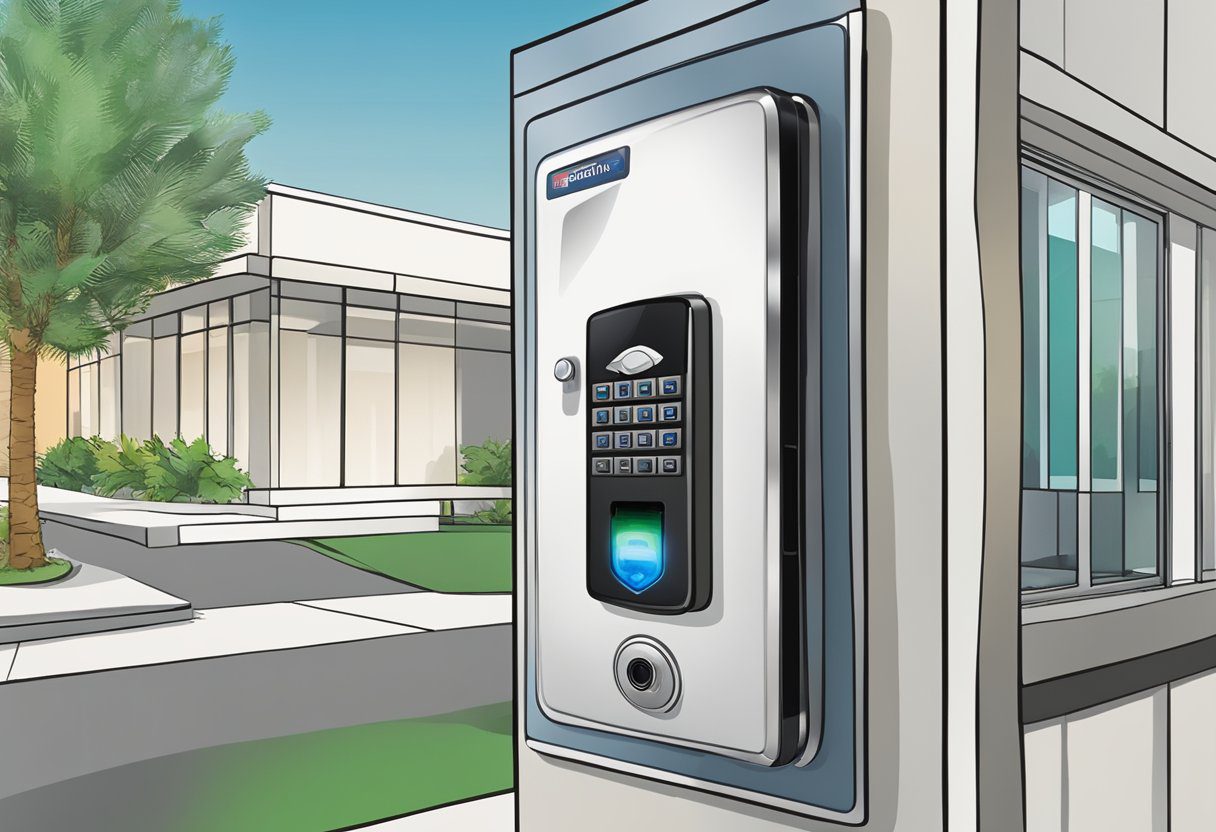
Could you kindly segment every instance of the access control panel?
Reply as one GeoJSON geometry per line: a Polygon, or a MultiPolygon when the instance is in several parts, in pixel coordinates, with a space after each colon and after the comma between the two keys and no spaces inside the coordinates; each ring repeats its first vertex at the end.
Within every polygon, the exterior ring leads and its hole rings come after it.
{"type": "Polygon", "coordinates": [[[564,151],[539,165],[537,182],[537,365],[554,371],[536,385],[536,557],[531,576],[539,710],[555,722],[770,767],[811,760],[818,742],[820,671],[808,616],[821,615],[820,569],[818,426],[818,328],[815,252],[817,233],[817,115],[805,101],[769,90],[754,90],[659,117],[564,151]]]}
{"type": "Polygon", "coordinates": [[[587,591],[604,602],[658,614],[674,614],[704,608],[709,601],[712,536],[709,530],[711,463],[707,437],[712,437],[710,342],[710,309],[703,297],[687,296],[638,301],[594,314],[587,324],[588,461],[587,506],[587,591]]]}

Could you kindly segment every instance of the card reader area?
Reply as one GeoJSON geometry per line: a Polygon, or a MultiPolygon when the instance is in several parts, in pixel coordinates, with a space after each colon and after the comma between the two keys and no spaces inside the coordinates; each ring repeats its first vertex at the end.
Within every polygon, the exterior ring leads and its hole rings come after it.
{"type": "Polygon", "coordinates": [[[709,435],[709,306],[700,296],[676,296],[636,302],[597,313],[588,320],[587,369],[588,426],[587,589],[592,596],[604,602],[660,614],[676,614],[706,607],[710,595],[708,508],[696,499],[709,491],[710,462],[708,452],[698,454],[700,437],[709,435]],[[661,525],[657,537],[626,538],[614,531],[621,516],[649,506],[661,525]],[[648,551],[656,539],[660,549],[648,551]]]}

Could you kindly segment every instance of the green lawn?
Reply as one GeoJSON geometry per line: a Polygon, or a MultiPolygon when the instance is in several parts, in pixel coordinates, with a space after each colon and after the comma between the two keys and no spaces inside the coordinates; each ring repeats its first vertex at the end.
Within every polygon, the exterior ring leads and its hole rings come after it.
{"type": "Polygon", "coordinates": [[[32,585],[52,581],[65,576],[72,570],[72,562],[62,559],[48,558],[46,565],[38,568],[21,570],[6,568],[0,569],[0,586],[32,585]]]}
{"type": "Polygon", "coordinates": [[[503,526],[469,525],[451,525],[434,532],[314,539],[295,541],[340,562],[435,591],[461,593],[512,592],[511,528],[503,526]]]}
{"type": "Polygon", "coordinates": [[[370,724],[224,746],[191,753],[190,803],[180,815],[179,832],[325,832],[417,811],[473,797],[513,789],[511,703],[507,702],[431,717],[370,724]]]}

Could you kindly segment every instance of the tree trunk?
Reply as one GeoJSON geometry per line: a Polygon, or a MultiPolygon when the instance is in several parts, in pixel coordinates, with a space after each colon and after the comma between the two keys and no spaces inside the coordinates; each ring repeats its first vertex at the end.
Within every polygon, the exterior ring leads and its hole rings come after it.
{"type": "Polygon", "coordinates": [[[41,532],[36,482],[35,397],[38,356],[36,348],[28,344],[21,348],[13,345],[11,359],[11,388],[9,454],[9,501],[10,519],[9,542],[9,567],[16,569],[38,568],[47,564],[41,532]]]}

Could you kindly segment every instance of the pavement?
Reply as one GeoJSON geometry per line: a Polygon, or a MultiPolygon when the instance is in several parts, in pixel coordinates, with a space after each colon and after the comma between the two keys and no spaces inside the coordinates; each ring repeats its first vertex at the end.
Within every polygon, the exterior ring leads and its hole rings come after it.
{"type": "Polygon", "coordinates": [[[133,541],[73,527],[54,521],[44,522],[44,539],[48,547],[55,547],[70,557],[126,575],[175,596],[189,600],[196,610],[247,604],[414,592],[417,587],[380,575],[355,569],[300,545],[282,541],[206,544],[150,549],[133,541]]]}
{"type": "MultiPolygon", "coordinates": [[[[58,782],[172,754],[227,743],[447,712],[511,699],[510,594],[464,595],[417,592],[394,595],[319,599],[296,603],[273,603],[214,608],[198,612],[192,621],[0,646],[0,733],[7,748],[39,749],[36,754],[0,754],[0,798],[8,798],[58,782]]],[[[14,805],[4,800],[0,817],[14,805]]]]}
{"type": "MultiPolygon", "coordinates": [[[[0,645],[0,732],[5,749],[27,749],[25,754],[0,754],[0,829],[107,832],[170,829],[183,800],[190,800],[194,752],[222,745],[446,713],[512,699],[511,595],[436,593],[339,563],[304,546],[278,541],[192,545],[151,549],[129,540],[50,521],[43,526],[46,544],[96,567],[117,572],[194,603],[192,620],[0,645]]],[[[381,832],[512,828],[513,808],[493,798],[390,821],[381,832]]]]}
{"type": "Polygon", "coordinates": [[[360,828],[366,832],[514,832],[515,799],[514,794],[504,794],[467,801],[360,828]]]}

